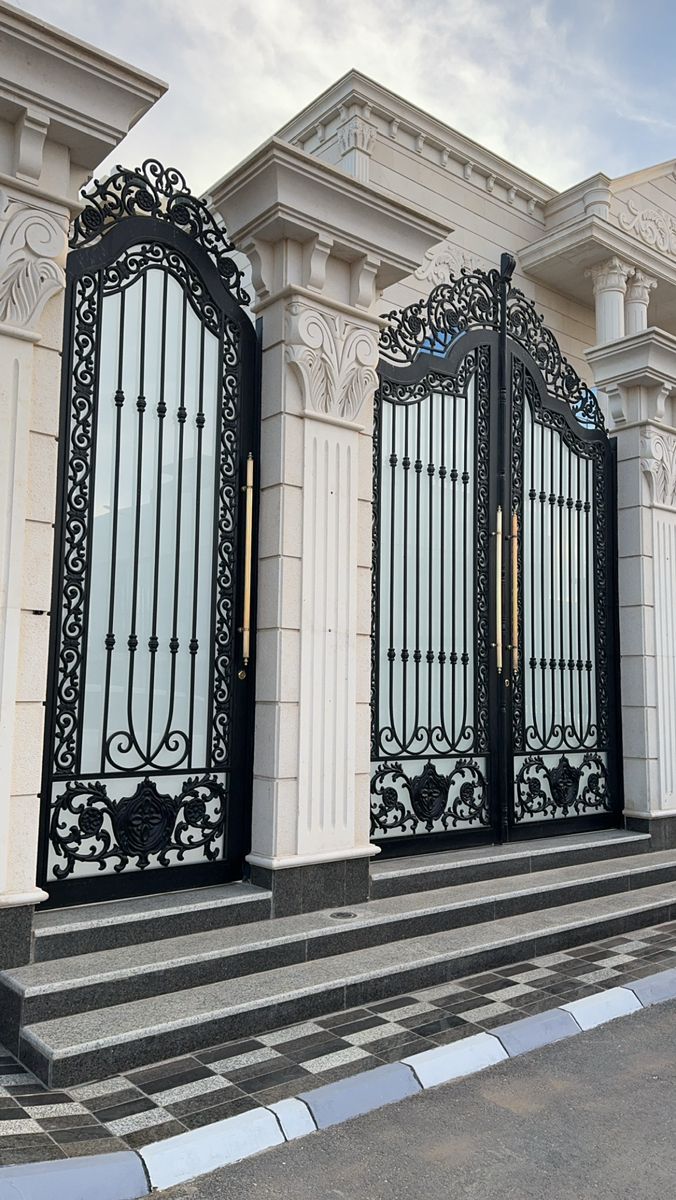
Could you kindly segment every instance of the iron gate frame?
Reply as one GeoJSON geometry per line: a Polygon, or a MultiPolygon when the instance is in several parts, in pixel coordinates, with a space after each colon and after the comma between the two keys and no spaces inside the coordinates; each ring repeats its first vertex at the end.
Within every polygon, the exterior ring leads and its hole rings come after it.
{"type": "MultiPolygon", "coordinates": [[[[237,641],[243,625],[244,590],[242,581],[246,536],[246,511],[240,495],[246,491],[247,458],[252,455],[256,464],[260,462],[261,320],[254,325],[244,310],[250,298],[241,285],[242,272],[228,255],[234,248],[203,200],[191,194],[180,171],[150,159],[134,170],[117,166],[114,174],[82,191],[86,206],[73,223],[66,266],[57,473],[57,489],[53,547],[52,589],[37,868],[37,884],[49,892],[48,907],[128,897],[203,886],[241,878],[245,855],[250,849],[252,797],[256,643],[257,557],[260,497],[258,478],[254,481],[251,534],[250,650],[246,670],[236,670],[241,662],[237,641]],[[203,286],[206,304],[236,325],[240,352],[236,367],[237,419],[233,603],[229,664],[230,709],[228,774],[231,780],[221,836],[225,856],[211,861],[78,876],[58,879],[48,875],[52,817],[51,786],[59,777],[53,769],[68,504],[69,433],[72,409],[78,284],[86,275],[95,275],[100,294],[104,275],[127,252],[141,254],[153,245],[179,256],[203,286]],[[235,846],[236,856],[227,858],[227,843],[235,846]]],[[[214,596],[217,588],[218,520],[222,476],[220,471],[222,410],[225,393],[224,334],[219,339],[213,542],[211,567],[214,596]]],[[[87,540],[91,544],[99,379],[97,354],[96,372],[91,386],[89,503],[87,511],[87,540]]],[[[214,668],[217,604],[213,599],[210,617],[208,720],[210,727],[214,716],[214,668]]],[[[81,657],[85,659],[92,564],[88,559],[83,600],[85,639],[81,657]]],[[[144,774],[142,768],[116,774],[119,779],[144,774]]],[[[224,764],[212,764],[204,769],[215,774],[224,771],[224,764]]],[[[82,717],[84,686],[76,703],[82,717]]]]}
{"type": "MultiPolygon", "coordinates": [[[[502,254],[499,271],[462,270],[460,275],[434,287],[426,298],[385,315],[378,372],[381,382],[404,387],[422,383],[426,377],[452,377],[470,352],[483,346],[490,350],[488,480],[489,542],[494,543],[493,520],[499,503],[504,514],[512,514],[513,462],[507,460],[514,446],[512,364],[521,361],[537,387],[541,409],[562,418],[578,441],[604,445],[604,494],[595,499],[604,505],[606,560],[605,584],[599,587],[600,572],[594,573],[594,650],[598,654],[600,609],[605,611],[605,698],[599,697],[600,677],[595,678],[597,710],[604,709],[607,722],[607,775],[611,804],[602,812],[517,823],[514,816],[515,753],[513,730],[514,700],[508,672],[499,680],[490,641],[487,667],[489,740],[486,749],[489,826],[380,838],[372,825],[372,839],[386,856],[529,839],[619,826],[624,805],[621,732],[617,527],[617,446],[608,436],[596,396],[576,373],[531,301],[511,283],[516,261],[510,254],[502,254]]],[[[379,707],[380,557],[380,504],[384,450],[380,448],[381,384],[374,400],[372,554],[371,763],[392,761],[399,755],[382,753],[377,725],[379,707]]],[[[507,631],[512,628],[512,600],[508,570],[502,564],[502,649],[511,650],[507,631]]],[[[486,569],[489,629],[495,630],[496,558],[490,551],[486,569]]],[[[523,647],[523,547],[519,541],[518,600],[519,644],[523,647]]],[[[474,644],[476,671],[479,664],[476,628],[474,644]]],[[[481,757],[481,748],[466,751],[472,757],[481,757]]]]}

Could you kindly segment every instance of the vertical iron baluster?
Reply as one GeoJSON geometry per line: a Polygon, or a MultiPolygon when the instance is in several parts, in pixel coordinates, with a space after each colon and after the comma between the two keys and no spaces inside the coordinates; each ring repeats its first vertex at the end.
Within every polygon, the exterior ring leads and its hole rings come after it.
{"type": "Polygon", "coordinates": [[[453,465],[450,473],[451,485],[451,526],[452,534],[451,557],[451,645],[449,657],[450,668],[449,673],[451,689],[451,745],[454,750],[460,740],[456,728],[456,711],[457,663],[458,657],[456,645],[456,605],[457,581],[459,573],[457,569],[457,489],[458,474],[457,463],[458,459],[457,430],[457,410],[460,397],[456,391],[453,396],[452,442],[451,451],[453,465]]]}
{"type": "Polygon", "coordinates": [[[162,484],[163,476],[163,444],[164,424],[167,408],[164,396],[165,390],[166,360],[166,330],[169,275],[165,272],[163,276],[159,391],[156,409],[158,423],[155,528],[152,615],[151,620],[151,633],[148,644],[150,656],[146,750],[146,759],[150,760],[152,756],[152,736],[154,701],[154,686],[158,645],[157,629],[161,543],[162,484]]]}
{"type": "Polygon", "coordinates": [[[403,548],[404,546],[402,591],[403,603],[403,633],[401,654],[402,666],[402,733],[401,737],[402,749],[406,749],[409,743],[407,724],[407,669],[409,653],[408,648],[408,591],[409,587],[408,564],[409,523],[408,518],[409,503],[408,496],[408,485],[410,465],[409,448],[409,415],[410,407],[407,403],[404,407],[404,456],[402,465],[404,472],[403,525],[403,548]]]}
{"type": "Polygon", "coordinates": [[[205,423],[204,406],[204,376],[205,328],[202,324],[200,332],[200,354],[198,388],[198,411],[195,418],[197,444],[196,463],[194,541],[193,598],[191,641],[189,645],[190,661],[190,685],[188,743],[189,766],[193,767],[194,753],[194,717],[196,662],[199,645],[197,633],[199,586],[199,553],[203,431],[205,423]]]}
{"type": "Polygon", "coordinates": [[[594,709],[592,705],[592,687],[591,683],[592,663],[592,634],[591,621],[593,609],[593,570],[592,557],[597,551],[593,537],[590,537],[590,518],[591,512],[590,489],[590,472],[593,484],[593,463],[587,459],[585,475],[585,502],[584,506],[585,520],[585,568],[586,590],[585,604],[586,614],[586,653],[585,668],[587,676],[587,703],[588,721],[585,742],[589,737],[594,720],[594,709]]]}
{"type": "Polygon", "coordinates": [[[129,659],[127,697],[127,711],[128,733],[130,741],[129,750],[133,745],[142,761],[144,756],[135,734],[134,726],[133,693],[136,651],[138,647],[137,624],[137,614],[140,565],[139,560],[142,499],[144,422],[146,403],[144,392],[146,316],[147,296],[147,272],[142,276],[141,315],[139,388],[136,405],[138,416],[135,513],[134,524],[134,550],[132,582],[132,599],[130,629],[128,640],[129,659]]]}
{"type": "Polygon", "coordinates": [[[573,620],[573,522],[572,518],[573,502],[572,494],[573,486],[573,453],[569,448],[567,452],[568,462],[568,493],[566,501],[568,517],[568,584],[567,597],[569,620],[569,635],[567,668],[568,672],[570,709],[569,718],[569,725],[574,747],[579,742],[574,701],[574,673],[573,650],[574,637],[573,620]]]}
{"type": "MultiPolygon", "coordinates": [[[[106,659],[101,746],[101,773],[105,772],[108,716],[110,705],[110,687],[112,668],[112,656],[116,640],[114,630],[117,548],[119,516],[119,492],[122,414],[125,398],[123,388],[123,362],[125,311],[125,295],[124,290],[120,296],[118,339],[118,368],[117,387],[114,398],[116,411],[112,519],[109,596],[108,613],[108,631],[105,639],[106,659]]],[[[102,293],[103,276],[99,283],[99,292],[102,293]]]]}
{"type": "MultiPolygon", "coordinates": [[[[174,560],[174,581],[172,615],[172,633],[169,641],[170,663],[169,705],[165,730],[156,752],[156,757],[164,747],[170,734],[175,702],[177,658],[179,648],[178,629],[178,613],[180,586],[183,463],[184,428],[187,414],[185,404],[186,344],[187,320],[187,296],[184,291],[182,312],[180,385],[180,399],[177,413],[178,433],[176,495],[176,514],[174,560]]],[[[181,760],[189,752],[187,745],[181,760]]]]}
{"type": "Polygon", "coordinates": [[[428,602],[427,672],[428,676],[428,729],[427,734],[428,746],[431,750],[433,740],[432,731],[434,727],[432,700],[433,692],[434,655],[433,646],[433,606],[435,561],[433,537],[434,527],[434,486],[435,466],[434,462],[435,452],[434,436],[435,422],[435,393],[431,392],[428,401],[429,439],[428,480],[428,602]]]}
{"type": "Polygon", "coordinates": [[[547,654],[547,605],[545,565],[546,528],[548,511],[547,502],[545,462],[546,458],[546,427],[540,426],[540,471],[539,478],[540,490],[539,494],[540,508],[540,574],[542,582],[541,611],[541,655],[539,659],[541,691],[541,710],[542,726],[540,736],[541,746],[545,746],[548,736],[546,732],[548,725],[548,682],[547,671],[548,667],[547,654]]]}
{"type": "Polygon", "coordinates": [[[550,643],[549,648],[550,654],[549,665],[551,680],[551,700],[552,706],[550,727],[546,741],[546,745],[552,745],[555,734],[557,706],[556,683],[556,614],[555,591],[555,552],[554,547],[555,525],[555,512],[556,496],[554,490],[554,436],[552,430],[548,428],[549,456],[549,559],[550,563],[549,574],[550,598],[550,643]]]}
{"type": "MultiPolygon", "coordinates": [[[[398,464],[397,441],[398,420],[401,409],[393,403],[388,404],[382,403],[383,434],[386,414],[388,414],[391,421],[390,486],[390,547],[389,578],[389,602],[390,630],[388,654],[389,672],[389,708],[390,726],[394,738],[396,729],[395,705],[394,701],[396,660],[395,635],[395,580],[397,576],[395,555],[396,541],[396,486],[398,477],[397,468],[398,464]]],[[[396,739],[403,745],[403,731],[399,732],[396,739]]],[[[405,541],[408,532],[403,527],[401,540],[405,541]]]]}
{"type": "Polygon", "coordinates": [[[584,717],[582,674],[582,622],[583,618],[582,603],[582,522],[581,475],[582,461],[581,456],[577,455],[576,519],[577,581],[576,592],[577,600],[576,615],[577,637],[577,658],[576,667],[578,688],[580,748],[585,744],[586,736],[584,717]]]}
{"type": "MultiPolygon", "coordinates": [[[[528,429],[530,448],[530,486],[529,490],[530,508],[529,556],[530,589],[530,654],[529,661],[530,667],[532,718],[530,725],[536,740],[540,736],[537,703],[537,660],[535,606],[535,504],[536,497],[535,478],[535,434],[537,428],[534,417],[530,410],[528,399],[524,396],[524,426],[528,429]]],[[[528,723],[526,723],[525,749],[528,749],[528,723]]],[[[524,648],[524,671],[526,665],[524,648]]]]}
{"type": "Polygon", "coordinates": [[[565,505],[564,490],[564,461],[563,457],[564,447],[563,437],[558,436],[559,452],[559,471],[558,482],[559,492],[557,503],[559,512],[558,529],[558,555],[556,561],[558,577],[558,585],[557,592],[559,615],[559,655],[558,664],[561,706],[561,729],[559,743],[562,747],[565,743],[566,710],[565,697],[565,615],[564,606],[565,600],[564,577],[564,518],[563,514],[565,505]]]}
{"type": "Polygon", "coordinates": [[[422,405],[419,400],[416,406],[416,448],[415,471],[416,475],[415,496],[416,517],[415,522],[415,637],[414,657],[415,699],[415,711],[412,740],[417,742],[420,723],[421,650],[421,592],[420,583],[421,507],[422,439],[421,435],[422,405]]]}
{"type": "Polygon", "coordinates": [[[441,460],[439,468],[440,546],[439,579],[439,643],[438,660],[440,737],[447,748],[451,748],[452,730],[450,736],[446,726],[445,705],[445,685],[446,681],[445,662],[445,572],[446,552],[445,513],[446,495],[445,482],[447,470],[446,465],[447,452],[446,441],[446,412],[447,396],[442,393],[440,407],[440,446],[441,460]]]}
{"type": "Polygon", "coordinates": [[[467,724],[468,710],[468,676],[470,635],[469,626],[469,589],[472,584],[472,572],[468,570],[469,558],[469,522],[471,518],[471,511],[469,503],[469,397],[464,394],[463,469],[461,480],[462,484],[462,560],[462,652],[461,659],[462,715],[458,731],[459,743],[462,742],[467,724]]]}

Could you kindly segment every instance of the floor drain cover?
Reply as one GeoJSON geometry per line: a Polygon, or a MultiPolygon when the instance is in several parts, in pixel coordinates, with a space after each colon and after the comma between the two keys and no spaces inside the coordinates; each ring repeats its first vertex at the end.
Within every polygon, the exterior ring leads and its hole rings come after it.
{"type": "Polygon", "coordinates": [[[338,920],[349,919],[355,919],[359,916],[357,913],[350,911],[337,911],[329,914],[330,918],[338,920]]]}

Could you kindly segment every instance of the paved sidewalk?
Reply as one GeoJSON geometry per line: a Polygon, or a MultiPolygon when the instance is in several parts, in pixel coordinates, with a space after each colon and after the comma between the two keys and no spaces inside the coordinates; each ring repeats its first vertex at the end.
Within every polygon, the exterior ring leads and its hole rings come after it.
{"type": "Polygon", "coordinates": [[[247,1195],[263,1200],[464,1200],[667,1200],[674,1195],[676,1175],[676,1002],[668,1002],[410,1099],[163,1192],[161,1200],[235,1200],[247,1195]]]}
{"type": "Polygon", "coordinates": [[[68,1091],[49,1091],[8,1056],[0,1057],[0,1165],[60,1159],[130,1149],[136,1149],[367,1070],[553,1007],[676,966],[676,922],[484,972],[485,973],[238,1042],[230,1043],[68,1091]]]}

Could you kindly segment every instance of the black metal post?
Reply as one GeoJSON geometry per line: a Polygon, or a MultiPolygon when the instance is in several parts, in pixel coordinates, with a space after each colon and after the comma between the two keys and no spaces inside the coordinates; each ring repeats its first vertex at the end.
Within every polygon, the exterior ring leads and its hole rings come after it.
{"type": "MultiPolygon", "coordinates": [[[[497,479],[496,495],[503,514],[503,550],[506,542],[511,510],[508,465],[510,461],[511,425],[509,418],[507,388],[507,338],[506,321],[508,292],[516,263],[511,255],[502,253],[500,263],[499,296],[498,398],[497,479]]],[[[510,689],[511,684],[510,657],[505,655],[503,669],[498,679],[497,778],[499,782],[498,830],[500,842],[509,841],[509,790],[512,784],[511,759],[510,689]]],[[[495,582],[502,595],[502,628],[497,632],[505,648],[505,619],[509,617],[509,590],[504,587],[509,569],[510,556],[503,552],[501,577],[495,582]]]]}

